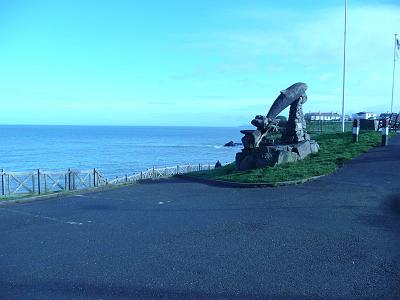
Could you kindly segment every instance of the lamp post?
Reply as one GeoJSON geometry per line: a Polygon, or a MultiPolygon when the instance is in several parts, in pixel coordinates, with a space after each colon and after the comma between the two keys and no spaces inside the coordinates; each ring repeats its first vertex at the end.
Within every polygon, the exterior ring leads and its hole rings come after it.
{"type": "Polygon", "coordinates": [[[345,7],[344,26],[344,39],[343,58],[343,78],[342,97],[342,132],[346,131],[345,130],[345,85],[346,65],[346,44],[347,24],[347,0],[345,0],[345,7]]]}
{"type": "Polygon", "coordinates": [[[392,86],[391,103],[391,113],[393,113],[393,107],[394,91],[395,73],[396,60],[397,48],[397,34],[395,34],[395,43],[394,47],[393,64],[393,69],[392,86]]]}

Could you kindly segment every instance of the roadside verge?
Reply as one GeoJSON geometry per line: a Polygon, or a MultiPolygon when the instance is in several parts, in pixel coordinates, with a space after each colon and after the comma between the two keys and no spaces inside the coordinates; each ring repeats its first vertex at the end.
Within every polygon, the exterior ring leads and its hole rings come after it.
{"type": "Polygon", "coordinates": [[[208,184],[209,185],[225,187],[248,188],[267,188],[280,186],[293,185],[301,184],[310,181],[317,179],[321,177],[326,176],[324,175],[311,177],[309,178],[298,180],[280,182],[268,183],[244,183],[228,181],[223,180],[213,179],[206,178],[179,174],[181,175],[176,175],[176,177],[196,182],[208,184]]]}

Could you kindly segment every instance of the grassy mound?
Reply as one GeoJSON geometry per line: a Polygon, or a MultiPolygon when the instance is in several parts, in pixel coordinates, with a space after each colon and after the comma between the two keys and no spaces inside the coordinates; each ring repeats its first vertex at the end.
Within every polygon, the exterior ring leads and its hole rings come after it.
{"type": "Polygon", "coordinates": [[[319,153],[311,155],[304,160],[285,164],[273,167],[236,172],[234,163],[227,165],[222,168],[209,171],[192,172],[188,175],[204,178],[245,183],[273,183],[287,181],[299,180],[331,173],[344,164],[344,162],[349,160],[368,150],[373,147],[379,146],[381,142],[381,134],[378,132],[360,132],[358,143],[352,143],[352,132],[338,133],[313,134],[312,138],[316,140],[320,146],[319,153]]]}

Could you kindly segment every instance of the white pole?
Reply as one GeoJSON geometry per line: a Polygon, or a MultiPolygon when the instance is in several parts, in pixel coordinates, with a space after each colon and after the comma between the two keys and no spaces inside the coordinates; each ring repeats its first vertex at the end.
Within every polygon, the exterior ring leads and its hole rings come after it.
{"type": "Polygon", "coordinates": [[[393,59],[393,71],[392,88],[391,106],[391,113],[393,113],[393,108],[394,90],[395,72],[396,54],[397,46],[396,41],[397,43],[397,34],[395,34],[394,50],[393,59]]]}
{"type": "Polygon", "coordinates": [[[345,130],[345,85],[346,65],[346,44],[347,24],[347,0],[345,0],[345,7],[344,34],[344,42],[343,61],[343,78],[342,97],[342,132],[346,131],[345,130]]]}

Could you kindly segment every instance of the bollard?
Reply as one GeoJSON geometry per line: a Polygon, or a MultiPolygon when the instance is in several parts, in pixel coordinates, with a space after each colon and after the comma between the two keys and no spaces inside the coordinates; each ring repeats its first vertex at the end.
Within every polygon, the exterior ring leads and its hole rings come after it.
{"type": "Polygon", "coordinates": [[[382,126],[381,130],[382,136],[382,141],[381,146],[388,146],[389,130],[388,123],[388,119],[386,118],[382,120],[382,126]]]}
{"type": "Polygon", "coordinates": [[[354,119],[353,122],[353,131],[352,129],[353,137],[353,141],[354,143],[358,142],[360,127],[360,123],[359,119],[354,119]]]}

